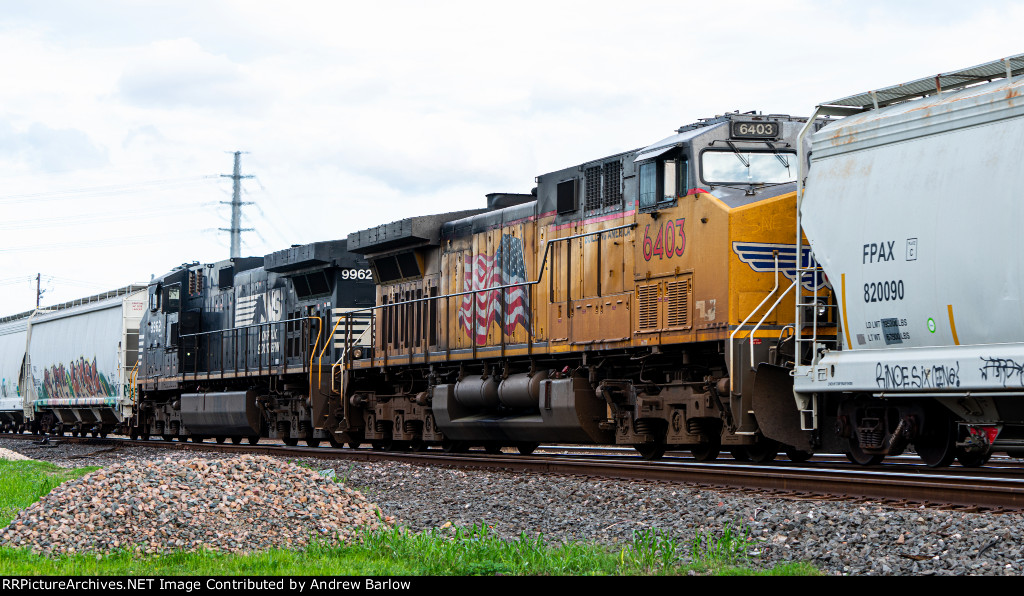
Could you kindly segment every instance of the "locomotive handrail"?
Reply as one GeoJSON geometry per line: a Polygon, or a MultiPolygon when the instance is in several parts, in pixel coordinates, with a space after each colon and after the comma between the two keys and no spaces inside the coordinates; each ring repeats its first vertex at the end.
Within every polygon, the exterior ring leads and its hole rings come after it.
{"type": "MultiPolygon", "coordinates": [[[[775,309],[786,295],[798,285],[797,281],[794,281],[779,297],[766,312],[759,322],[754,327],[750,332],[749,338],[752,337],[767,318],[770,313],[775,309]]],[[[753,365],[754,359],[754,343],[752,340],[749,345],[750,347],[750,356],[751,368],[754,369],[753,365]]]]}
{"type": "Polygon", "coordinates": [[[635,229],[639,224],[633,223],[614,227],[548,240],[545,244],[545,249],[540,268],[540,273],[537,280],[519,282],[515,283],[470,290],[449,294],[412,299],[404,301],[351,310],[340,316],[347,317],[363,312],[371,312],[379,309],[434,300],[457,297],[482,292],[500,290],[525,286],[537,285],[542,281],[549,250],[553,243],[571,240],[605,233],[622,229],[635,229]]]}
{"type": "MultiPolygon", "coordinates": [[[[332,329],[329,335],[330,340],[326,341],[317,358],[318,369],[322,369],[322,358],[330,344],[327,342],[333,340],[338,327],[343,320],[346,321],[346,345],[351,334],[350,318],[346,315],[349,313],[342,313],[332,329]]],[[[356,341],[363,337],[370,328],[368,326],[356,339],[356,341]]],[[[333,381],[333,371],[337,362],[331,366],[332,372],[332,391],[334,390],[333,381]]],[[[347,347],[342,347],[342,356],[339,361],[344,357],[344,353],[347,351],[347,347]]],[[[322,380],[322,375],[318,377],[318,387],[322,380]]]]}
{"type": "MultiPolygon", "coordinates": [[[[775,285],[771,291],[766,296],[737,327],[730,336],[728,348],[729,365],[730,393],[735,390],[734,378],[735,374],[734,349],[734,343],[736,334],[741,330],[760,309],[775,293],[779,287],[779,259],[778,250],[774,250],[773,253],[775,265],[775,285]]],[[[747,337],[752,339],[753,329],[747,337]]],[[[765,316],[772,311],[770,309],[765,316]]],[[[753,362],[753,355],[750,360],[753,362]]]]}
{"type": "MultiPolygon", "coordinates": [[[[318,334],[315,346],[319,343],[322,327],[319,317],[308,316],[274,321],[270,321],[230,328],[185,334],[178,336],[183,340],[189,338],[195,339],[194,347],[196,351],[194,365],[198,364],[200,342],[199,338],[203,336],[211,336],[218,334],[223,338],[230,336],[237,352],[238,339],[237,335],[239,331],[243,331],[245,336],[243,340],[247,346],[249,344],[249,329],[268,327],[309,320],[315,320],[318,324],[318,334]]],[[[316,352],[315,347],[310,352],[309,368],[312,369],[312,359],[316,352]]],[[[262,370],[262,357],[257,350],[259,361],[257,366],[262,370]]],[[[227,369],[223,357],[221,363],[221,373],[227,369]]],[[[233,368],[237,373],[239,367],[236,359],[233,368]]],[[[248,371],[248,358],[245,357],[245,370],[248,371]]],[[[191,374],[198,375],[199,370],[193,370],[191,374]]],[[[209,375],[213,371],[207,370],[205,374],[209,375]]],[[[268,346],[268,360],[270,356],[270,350],[268,346]]],[[[268,370],[272,366],[268,361],[268,370]]],[[[312,386],[312,375],[309,380],[312,386]]]]}

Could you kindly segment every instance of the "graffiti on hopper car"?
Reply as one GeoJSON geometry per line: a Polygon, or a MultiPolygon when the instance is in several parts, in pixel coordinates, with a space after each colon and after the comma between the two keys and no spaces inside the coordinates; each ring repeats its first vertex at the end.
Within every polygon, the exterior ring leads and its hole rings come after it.
{"type": "Polygon", "coordinates": [[[953,365],[905,365],[876,363],[876,382],[878,387],[882,389],[940,389],[960,386],[960,365],[958,361],[953,365]]]}
{"type": "Polygon", "coordinates": [[[988,380],[990,375],[996,380],[1002,383],[1003,388],[1008,386],[1012,380],[1016,379],[1016,385],[1024,386],[1024,363],[1017,363],[1014,359],[1002,358],[981,357],[983,364],[980,371],[983,380],[988,380]]]}

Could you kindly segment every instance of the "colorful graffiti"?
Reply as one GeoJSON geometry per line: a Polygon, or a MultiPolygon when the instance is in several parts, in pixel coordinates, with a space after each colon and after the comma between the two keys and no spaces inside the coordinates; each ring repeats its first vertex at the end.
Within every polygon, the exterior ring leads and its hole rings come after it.
{"type": "Polygon", "coordinates": [[[102,373],[98,372],[95,356],[90,365],[83,356],[77,362],[72,361],[67,367],[62,363],[43,370],[43,378],[39,398],[46,399],[92,397],[106,396],[113,397],[117,396],[116,386],[110,384],[102,373]]]}

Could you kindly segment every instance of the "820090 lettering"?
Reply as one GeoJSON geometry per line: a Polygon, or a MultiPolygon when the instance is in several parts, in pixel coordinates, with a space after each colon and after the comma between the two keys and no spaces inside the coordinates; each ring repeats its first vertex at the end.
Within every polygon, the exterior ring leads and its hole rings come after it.
{"type": "Polygon", "coordinates": [[[904,282],[901,280],[893,280],[889,281],[864,283],[864,301],[869,303],[872,302],[880,302],[900,300],[904,300],[904,282]]]}

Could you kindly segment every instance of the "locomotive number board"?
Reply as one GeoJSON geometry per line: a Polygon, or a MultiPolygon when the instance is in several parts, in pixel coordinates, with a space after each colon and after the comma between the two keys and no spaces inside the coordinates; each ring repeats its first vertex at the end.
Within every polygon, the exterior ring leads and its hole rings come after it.
{"type": "Polygon", "coordinates": [[[769,138],[773,139],[778,137],[780,133],[780,124],[777,122],[753,121],[733,121],[731,124],[731,136],[734,138],[747,138],[762,139],[769,138]]]}

